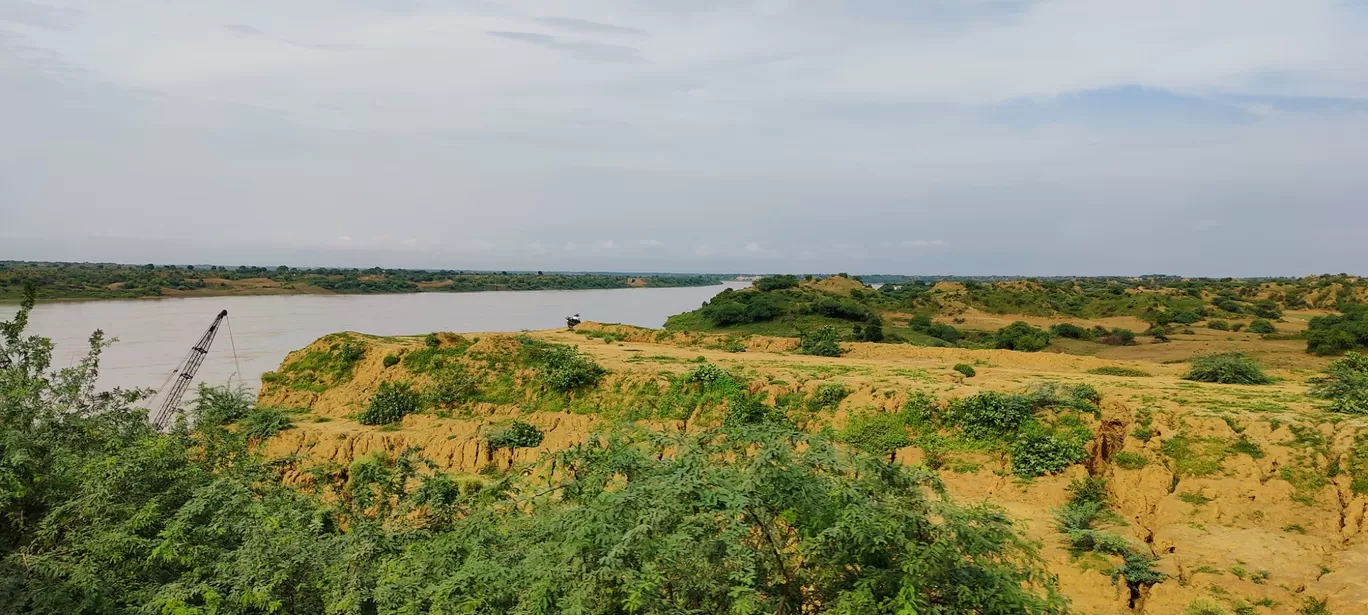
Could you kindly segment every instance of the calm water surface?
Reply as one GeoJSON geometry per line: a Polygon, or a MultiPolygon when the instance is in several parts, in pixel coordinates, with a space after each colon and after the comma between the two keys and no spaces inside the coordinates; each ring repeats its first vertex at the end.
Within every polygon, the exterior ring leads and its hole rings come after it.
{"type": "MultiPolygon", "coordinates": [[[[118,340],[102,357],[101,386],[159,387],[221,310],[229,310],[228,323],[221,328],[196,380],[212,384],[239,383],[257,389],[261,373],[276,369],[286,354],[330,332],[351,331],[381,335],[421,334],[434,331],[479,332],[553,328],[563,326],[565,316],[578,312],[584,319],[659,328],[670,315],[693,309],[722,290],[723,286],[684,288],[650,288],[599,290],[408,294],[402,295],[261,296],[46,303],[35,306],[28,331],[54,339],[54,367],[66,367],[85,354],[90,333],[99,328],[118,340]]],[[[18,306],[0,304],[0,321],[11,318],[18,306]]],[[[749,283],[729,282],[725,286],[740,287],[749,283]]]]}

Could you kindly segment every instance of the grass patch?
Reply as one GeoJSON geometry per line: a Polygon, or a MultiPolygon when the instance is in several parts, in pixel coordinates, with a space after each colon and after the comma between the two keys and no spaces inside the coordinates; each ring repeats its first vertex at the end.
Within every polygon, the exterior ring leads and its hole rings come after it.
{"type": "Polygon", "coordinates": [[[1148,458],[1144,455],[1139,453],[1128,451],[1122,451],[1115,454],[1112,461],[1117,466],[1123,469],[1132,470],[1139,470],[1145,468],[1149,463],[1148,458]]]}
{"type": "Polygon", "coordinates": [[[1152,374],[1143,370],[1132,368],[1117,366],[1105,366],[1087,370],[1086,373],[1096,375],[1131,377],[1150,377],[1152,374]]]}

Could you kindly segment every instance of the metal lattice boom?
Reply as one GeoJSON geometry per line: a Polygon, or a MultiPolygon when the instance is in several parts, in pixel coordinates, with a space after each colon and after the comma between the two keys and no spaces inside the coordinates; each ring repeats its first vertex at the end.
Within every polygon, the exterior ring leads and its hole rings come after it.
{"type": "Polygon", "coordinates": [[[219,313],[213,322],[178,366],[171,378],[172,382],[160,407],[150,416],[152,423],[163,430],[178,410],[180,401],[206,356],[219,327],[228,314],[226,309],[219,313]]]}

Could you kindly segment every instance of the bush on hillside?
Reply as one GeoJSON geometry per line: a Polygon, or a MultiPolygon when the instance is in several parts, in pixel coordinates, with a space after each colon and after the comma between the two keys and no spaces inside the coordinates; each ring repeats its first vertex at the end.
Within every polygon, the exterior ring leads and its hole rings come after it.
{"type": "Polygon", "coordinates": [[[1212,330],[1225,331],[1229,331],[1230,327],[1228,322],[1225,320],[1217,319],[1207,320],[1207,328],[1212,330]]]}
{"type": "Polygon", "coordinates": [[[434,374],[434,384],[429,394],[434,405],[449,407],[473,400],[478,392],[478,380],[459,366],[451,366],[443,369],[434,374]]]}
{"type": "Polygon", "coordinates": [[[1312,386],[1309,391],[1312,396],[1330,400],[1333,411],[1351,414],[1368,414],[1368,357],[1356,352],[1351,351],[1330,364],[1323,375],[1312,380],[1312,386]]]}
{"type": "Polygon", "coordinates": [[[817,356],[834,357],[840,356],[843,352],[839,345],[840,334],[834,326],[824,326],[814,330],[803,332],[800,337],[798,353],[817,356]]]}
{"type": "Polygon", "coordinates": [[[1253,314],[1261,318],[1275,320],[1281,318],[1283,314],[1281,306],[1276,302],[1269,299],[1265,299],[1257,302],[1253,305],[1252,310],[1253,314]]]}
{"type": "Polygon", "coordinates": [[[886,337],[883,329],[881,323],[870,323],[863,326],[857,324],[853,326],[852,341],[875,342],[880,342],[884,341],[886,337]]]}
{"type": "Polygon", "coordinates": [[[390,354],[385,356],[382,361],[383,367],[388,368],[398,364],[400,361],[400,357],[394,354],[390,354]]]}
{"type": "Polygon", "coordinates": [[[1228,384],[1268,384],[1272,382],[1255,361],[1242,353],[1230,352],[1198,357],[1194,358],[1190,369],[1183,379],[1195,381],[1228,384]]]}
{"type": "Polygon", "coordinates": [[[560,345],[553,345],[539,353],[535,360],[539,365],[542,380],[551,389],[561,392],[569,392],[580,388],[596,386],[607,372],[589,356],[578,352],[576,348],[560,345]]]}
{"type": "Polygon", "coordinates": [[[1076,437],[1060,436],[1035,423],[1030,423],[1014,441],[1010,448],[1013,473],[1024,478],[1030,478],[1057,473],[1074,464],[1084,461],[1087,456],[1084,439],[1076,437]]]}
{"type": "Polygon", "coordinates": [[[1125,346],[1136,345],[1135,339],[1136,335],[1133,331],[1123,328],[1113,328],[1104,335],[1100,335],[1094,338],[1097,342],[1110,345],[1125,346]]]}
{"type": "Polygon", "coordinates": [[[882,458],[887,457],[890,463],[894,461],[894,456],[897,450],[912,444],[906,424],[900,414],[882,412],[870,409],[852,415],[838,434],[841,441],[863,452],[882,458]]]}
{"type": "Polygon", "coordinates": [[[1324,356],[1341,354],[1347,351],[1360,347],[1368,346],[1368,306],[1357,304],[1349,304],[1342,307],[1342,315],[1319,316],[1311,319],[1306,335],[1308,353],[1324,356]]]}
{"type": "Polygon", "coordinates": [[[962,363],[958,363],[953,366],[953,370],[960,373],[966,377],[973,377],[976,375],[976,371],[974,367],[968,364],[962,363]]]}
{"type": "Polygon", "coordinates": [[[435,333],[428,333],[424,338],[424,343],[426,347],[431,348],[436,348],[440,346],[441,342],[439,336],[435,333]]]}
{"type": "Polygon", "coordinates": [[[1079,339],[1091,339],[1092,335],[1089,329],[1070,323],[1054,324],[1049,330],[1051,335],[1062,338],[1079,339]]]}
{"type": "Polygon", "coordinates": [[[1236,314],[1242,313],[1242,308],[1241,304],[1234,300],[1230,299],[1223,299],[1214,304],[1217,308],[1225,312],[1236,314]]]}
{"type": "Polygon", "coordinates": [[[1035,402],[1031,397],[987,391],[968,397],[954,400],[946,407],[944,415],[948,423],[959,426],[966,436],[974,440],[1007,439],[1015,434],[1025,423],[1033,418],[1036,412],[1035,402]]]}
{"type": "Polygon", "coordinates": [[[514,420],[507,425],[491,429],[484,434],[484,440],[489,447],[494,450],[504,449],[533,448],[539,446],[544,438],[543,432],[535,426],[520,420],[514,420]]]}
{"type": "Polygon", "coordinates": [[[421,404],[420,398],[408,382],[382,382],[378,390],[372,398],[368,407],[358,418],[358,422],[365,425],[382,425],[400,421],[405,415],[418,412],[421,404]]]}
{"type": "Polygon", "coordinates": [[[1246,324],[1237,322],[1231,325],[1231,331],[1238,332],[1242,330],[1245,325],[1246,324]]]}
{"type": "Polygon", "coordinates": [[[1269,320],[1260,318],[1262,319],[1254,319],[1248,326],[1248,330],[1253,333],[1264,334],[1275,334],[1277,331],[1274,325],[1269,320]]]}
{"type": "Polygon", "coordinates": [[[810,303],[809,308],[812,313],[839,319],[860,322],[873,322],[878,320],[878,315],[862,304],[852,299],[833,297],[822,297],[810,303]]]}
{"type": "Polygon", "coordinates": [[[756,289],[762,292],[766,292],[798,287],[799,283],[798,279],[792,275],[776,275],[759,278],[752,284],[756,289]]]}
{"type": "Polygon", "coordinates": [[[1025,352],[1032,352],[1045,349],[1050,343],[1049,333],[1022,321],[1018,321],[998,330],[994,335],[995,347],[1001,349],[1007,349],[1025,352]]]}
{"type": "Polygon", "coordinates": [[[273,408],[254,408],[254,409],[238,422],[239,427],[244,435],[250,438],[267,439],[282,431],[295,427],[292,414],[284,410],[273,408]]]}
{"type": "Polygon", "coordinates": [[[738,291],[731,289],[725,289],[701,308],[701,314],[717,327],[724,327],[773,320],[784,313],[783,300],[778,296],[770,293],[738,291]]]}
{"type": "Polygon", "coordinates": [[[1193,311],[1183,310],[1175,313],[1172,318],[1173,322],[1184,324],[1193,324],[1201,320],[1201,316],[1193,311]]]}

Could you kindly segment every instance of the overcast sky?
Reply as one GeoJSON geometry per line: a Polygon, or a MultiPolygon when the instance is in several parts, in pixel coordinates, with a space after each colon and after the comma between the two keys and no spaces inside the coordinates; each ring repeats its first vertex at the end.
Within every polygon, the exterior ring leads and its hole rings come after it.
{"type": "Polygon", "coordinates": [[[546,2],[387,0],[0,0],[0,259],[637,271],[827,271],[1033,275],[1160,273],[1238,275],[1368,272],[1368,5],[1364,0],[792,1],[663,0],[546,2]]]}

